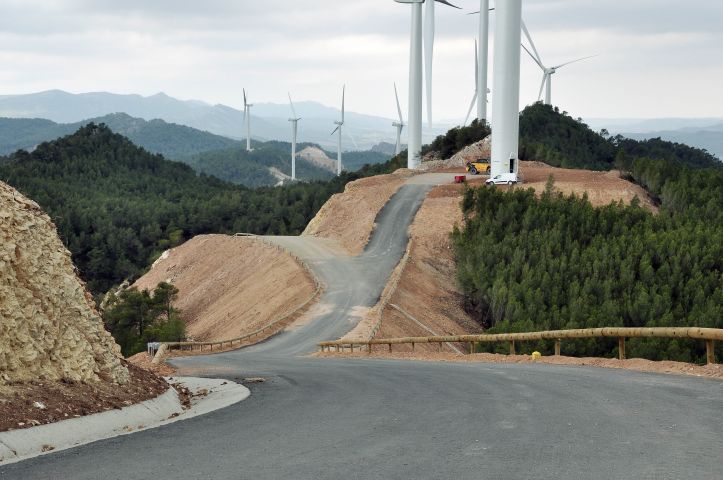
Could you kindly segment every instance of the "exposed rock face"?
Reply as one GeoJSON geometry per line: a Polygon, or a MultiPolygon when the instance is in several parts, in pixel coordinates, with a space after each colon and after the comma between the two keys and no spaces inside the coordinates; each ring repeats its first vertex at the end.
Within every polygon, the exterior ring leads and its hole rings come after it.
{"type": "Polygon", "coordinates": [[[41,379],[54,380],[127,382],[130,374],[121,363],[120,349],[106,329],[93,305],[92,298],[76,274],[69,253],[60,240],[53,223],[37,204],[24,197],[12,188],[0,181],[0,383],[41,379]]]}

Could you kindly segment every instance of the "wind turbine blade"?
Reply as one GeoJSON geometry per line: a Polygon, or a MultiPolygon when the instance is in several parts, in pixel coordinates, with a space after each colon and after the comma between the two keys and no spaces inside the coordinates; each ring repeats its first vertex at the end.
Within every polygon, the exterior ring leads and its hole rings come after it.
{"type": "Polygon", "coordinates": [[[526,47],[522,44],[521,45],[522,47],[535,62],[544,72],[545,68],[526,47]]]}
{"type": "Polygon", "coordinates": [[[471,113],[476,103],[477,96],[477,92],[475,91],[474,95],[469,108],[467,115],[465,119],[464,126],[466,126],[471,113]]]}
{"type": "Polygon", "coordinates": [[[341,121],[342,125],[344,123],[345,115],[345,84],[343,87],[342,101],[341,112],[341,121]]]}
{"type": "Polygon", "coordinates": [[[522,21],[521,23],[522,29],[525,35],[528,40],[533,51],[535,55],[536,60],[540,66],[544,69],[543,62],[530,35],[525,23],[522,21]]]}
{"type": "Polygon", "coordinates": [[[475,91],[477,94],[477,87],[479,84],[479,67],[478,54],[477,39],[475,39],[475,91]]]}
{"type": "MultiPolygon", "coordinates": [[[[449,6],[454,8],[461,9],[461,7],[457,7],[457,6],[452,4],[445,0],[435,0],[438,2],[449,6]]],[[[430,3],[432,3],[431,1],[430,3]]]]}
{"type": "Polygon", "coordinates": [[[352,142],[354,145],[356,150],[358,151],[359,149],[358,145],[355,140],[355,139],[348,130],[345,130],[347,135],[352,141],[352,142]]]}
{"type": "Polygon", "coordinates": [[[547,73],[543,73],[542,81],[538,95],[538,99],[536,100],[540,101],[541,97],[545,84],[547,80],[548,75],[547,73]]]}
{"type": "Polygon", "coordinates": [[[581,58],[568,62],[562,64],[554,67],[553,68],[557,69],[570,64],[578,62],[584,60],[592,58],[599,56],[599,54],[594,55],[588,56],[581,58]]]}
{"type": "Polygon", "coordinates": [[[400,123],[403,123],[403,119],[402,112],[399,100],[398,95],[396,84],[397,83],[394,83],[394,87],[395,93],[396,103],[398,111],[400,123]]]}
{"type": "Polygon", "coordinates": [[[245,109],[248,102],[247,101],[247,96],[244,88],[243,90],[244,106],[245,109]]]}
{"type": "Polygon", "coordinates": [[[289,93],[288,95],[293,116],[294,119],[297,119],[297,115],[295,110],[293,102],[289,93]]]}
{"type": "MultiPolygon", "coordinates": [[[[476,11],[468,13],[468,15],[480,14],[479,13],[481,12],[479,11],[476,11]]],[[[496,9],[493,7],[488,9],[490,10],[488,11],[492,11],[496,9]]]]}
{"type": "Polygon", "coordinates": [[[426,5],[423,32],[424,46],[424,68],[427,112],[427,120],[430,127],[432,126],[432,104],[433,56],[435,32],[434,1],[427,1],[426,5]]]}
{"type": "Polygon", "coordinates": [[[340,126],[338,126],[331,132],[330,136],[333,135],[339,130],[340,126]]]}

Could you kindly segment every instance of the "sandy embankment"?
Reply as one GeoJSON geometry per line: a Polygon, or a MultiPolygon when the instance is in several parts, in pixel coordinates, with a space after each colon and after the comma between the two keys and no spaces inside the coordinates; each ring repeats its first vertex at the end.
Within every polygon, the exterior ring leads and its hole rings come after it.
{"type": "Polygon", "coordinates": [[[316,290],[315,280],[291,255],[275,246],[271,246],[253,237],[234,237],[222,235],[201,235],[169,251],[155,263],[151,270],[138,280],[133,287],[152,290],[159,283],[165,281],[173,284],[179,291],[175,307],[182,311],[182,317],[186,323],[188,336],[199,341],[216,341],[238,337],[262,327],[276,319],[293,312],[311,297],[316,290]]]}

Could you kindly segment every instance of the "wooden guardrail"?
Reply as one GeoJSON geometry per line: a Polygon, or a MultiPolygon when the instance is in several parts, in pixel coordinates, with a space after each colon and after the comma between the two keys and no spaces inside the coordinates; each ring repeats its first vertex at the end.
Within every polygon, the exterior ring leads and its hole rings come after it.
{"type": "Polygon", "coordinates": [[[674,327],[668,328],[662,327],[640,328],[610,327],[612,328],[601,328],[498,334],[390,338],[384,339],[327,341],[318,343],[321,351],[330,351],[334,348],[338,351],[345,351],[347,346],[352,353],[357,346],[361,350],[365,345],[370,354],[374,345],[387,345],[391,352],[393,345],[411,344],[413,350],[416,344],[427,344],[438,343],[440,347],[444,343],[468,343],[470,347],[470,353],[474,352],[477,343],[493,343],[508,342],[510,347],[510,354],[515,354],[515,342],[546,340],[555,340],[555,355],[561,355],[561,342],[565,339],[600,338],[618,338],[619,359],[625,359],[625,339],[630,338],[686,338],[706,341],[707,363],[715,363],[714,341],[723,341],[723,329],[688,327],[674,327]]]}

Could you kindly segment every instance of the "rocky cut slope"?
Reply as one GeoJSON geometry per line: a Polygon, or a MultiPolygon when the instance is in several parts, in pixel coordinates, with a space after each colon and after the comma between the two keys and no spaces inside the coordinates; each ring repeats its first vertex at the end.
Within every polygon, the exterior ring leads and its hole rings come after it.
{"type": "Polygon", "coordinates": [[[61,380],[75,382],[92,382],[98,380],[121,384],[129,382],[129,372],[121,363],[120,349],[106,330],[84,285],[77,276],[69,253],[57,235],[55,225],[36,203],[26,198],[14,189],[0,181],[0,384],[40,380],[61,380]]]}

